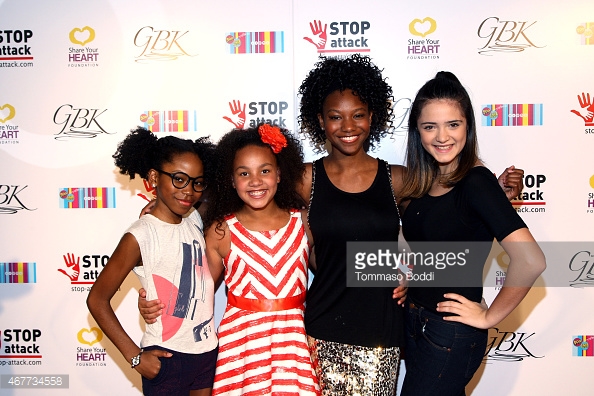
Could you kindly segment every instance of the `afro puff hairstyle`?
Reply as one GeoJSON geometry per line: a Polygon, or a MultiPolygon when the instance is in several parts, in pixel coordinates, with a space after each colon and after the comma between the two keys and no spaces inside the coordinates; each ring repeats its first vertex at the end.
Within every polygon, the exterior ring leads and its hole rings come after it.
{"type": "Polygon", "coordinates": [[[161,169],[163,164],[172,161],[174,156],[185,153],[196,153],[202,162],[204,171],[204,179],[207,186],[212,180],[214,157],[214,146],[206,136],[193,141],[172,136],[166,136],[159,139],[150,131],[139,126],[131,132],[123,141],[118,144],[117,150],[113,157],[116,166],[120,168],[120,173],[134,179],[136,175],[146,179],[151,169],[161,169]]]}
{"type": "MultiPolygon", "coordinates": [[[[245,205],[234,189],[232,182],[234,171],[233,164],[237,151],[248,146],[271,147],[262,141],[258,129],[261,124],[255,127],[244,129],[234,129],[224,135],[218,143],[215,152],[216,164],[213,184],[209,186],[208,204],[204,219],[205,228],[216,222],[216,229],[220,230],[226,216],[239,210],[245,205]]],[[[303,152],[300,142],[287,129],[279,128],[280,132],[286,137],[287,145],[279,153],[275,154],[277,165],[280,170],[280,179],[274,199],[277,205],[283,209],[302,209],[305,204],[297,192],[297,185],[301,182],[305,169],[303,162],[303,152]]]]}
{"type": "Polygon", "coordinates": [[[342,91],[350,89],[367,105],[372,114],[372,119],[369,137],[364,150],[374,149],[381,139],[393,133],[392,88],[386,82],[382,75],[382,70],[372,63],[370,57],[354,54],[345,58],[333,58],[321,56],[315,66],[301,84],[298,93],[301,97],[300,115],[298,117],[301,133],[309,137],[312,145],[318,153],[324,151],[323,146],[326,140],[325,132],[321,129],[318,117],[322,112],[324,102],[327,96],[337,90],[342,91]]]}

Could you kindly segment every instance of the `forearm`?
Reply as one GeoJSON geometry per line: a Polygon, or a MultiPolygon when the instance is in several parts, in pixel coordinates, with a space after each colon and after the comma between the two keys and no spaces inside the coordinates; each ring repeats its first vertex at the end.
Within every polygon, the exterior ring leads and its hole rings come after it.
{"type": "Polygon", "coordinates": [[[529,291],[531,287],[509,287],[503,286],[487,311],[485,317],[487,324],[486,328],[490,328],[497,325],[511,313],[520,303],[529,291]]]}
{"type": "Polygon", "coordinates": [[[501,243],[510,260],[504,285],[489,308],[484,301],[480,303],[471,301],[460,295],[453,293],[446,293],[444,297],[455,301],[445,301],[438,303],[437,312],[456,314],[451,316],[445,316],[444,320],[460,322],[477,328],[488,329],[498,324],[516,308],[529,291],[535,281],[546,268],[546,261],[544,255],[527,228],[521,228],[508,235],[501,243]]]}
{"type": "Polygon", "coordinates": [[[103,300],[95,297],[90,294],[87,303],[90,312],[93,317],[101,329],[116,347],[128,362],[140,352],[140,347],[128,336],[114,312],[108,300],[103,300]]]}
{"type": "Polygon", "coordinates": [[[535,259],[531,260],[522,260],[519,264],[516,259],[510,263],[504,284],[486,313],[486,318],[490,328],[499,323],[515,309],[530,290],[535,281],[543,271],[545,267],[543,254],[541,261],[540,255],[534,254],[535,259]]]}

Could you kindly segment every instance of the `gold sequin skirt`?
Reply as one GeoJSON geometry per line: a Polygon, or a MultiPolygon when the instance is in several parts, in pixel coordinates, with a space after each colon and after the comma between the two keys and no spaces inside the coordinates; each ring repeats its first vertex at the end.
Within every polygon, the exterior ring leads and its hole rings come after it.
{"type": "Polygon", "coordinates": [[[375,348],[351,345],[315,339],[308,335],[308,343],[313,365],[320,383],[322,395],[333,396],[352,396],[356,395],[365,396],[371,395],[376,396],[392,396],[396,394],[397,377],[400,354],[400,347],[394,347],[385,348],[379,347],[375,348]]]}

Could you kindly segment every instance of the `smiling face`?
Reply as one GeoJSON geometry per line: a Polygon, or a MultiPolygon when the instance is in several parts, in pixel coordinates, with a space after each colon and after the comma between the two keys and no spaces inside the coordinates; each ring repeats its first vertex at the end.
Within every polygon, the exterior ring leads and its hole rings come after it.
{"type": "Polygon", "coordinates": [[[280,171],[277,165],[276,158],[270,148],[261,146],[249,145],[237,151],[233,163],[233,185],[236,190],[239,197],[249,208],[256,210],[267,209],[273,200],[277,190],[277,185],[280,181],[280,171]]]}
{"type": "Polygon", "coordinates": [[[463,113],[458,102],[452,100],[442,99],[434,99],[426,102],[417,121],[417,126],[420,136],[421,142],[425,150],[438,162],[441,174],[449,173],[455,170],[458,162],[458,157],[466,143],[467,129],[467,123],[463,113]]]}
{"type": "Polygon", "coordinates": [[[327,139],[331,143],[333,150],[346,156],[364,152],[364,144],[369,137],[371,125],[372,114],[369,110],[368,105],[362,102],[358,96],[354,94],[352,90],[348,89],[344,91],[335,91],[328,95],[324,101],[323,106],[322,113],[318,115],[319,121],[321,126],[325,131],[327,139]]]}
{"type": "MultiPolygon", "coordinates": [[[[191,182],[181,189],[174,187],[171,176],[159,172],[153,169],[149,173],[149,182],[156,184],[157,198],[156,205],[150,213],[163,221],[176,224],[181,222],[182,216],[186,214],[201,197],[203,193],[195,191],[191,182]]],[[[198,177],[203,176],[203,164],[199,157],[194,153],[186,153],[179,154],[174,156],[172,162],[166,162],[161,165],[161,170],[168,173],[183,172],[192,177],[198,177]]]]}

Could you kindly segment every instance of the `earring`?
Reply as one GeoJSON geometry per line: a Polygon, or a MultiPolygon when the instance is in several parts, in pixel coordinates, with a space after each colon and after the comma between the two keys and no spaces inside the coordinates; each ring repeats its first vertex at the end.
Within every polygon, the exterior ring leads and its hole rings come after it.
{"type": "Polygon", "coordinates": [[[156,184],[154,182],[152,185],[153,188],[156,188],[156,184]]]}

